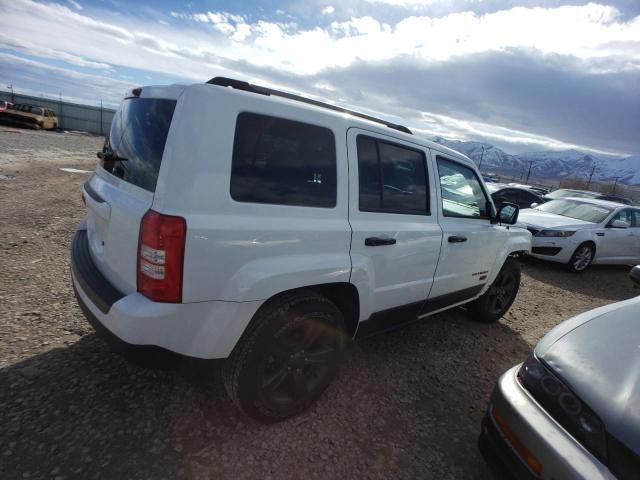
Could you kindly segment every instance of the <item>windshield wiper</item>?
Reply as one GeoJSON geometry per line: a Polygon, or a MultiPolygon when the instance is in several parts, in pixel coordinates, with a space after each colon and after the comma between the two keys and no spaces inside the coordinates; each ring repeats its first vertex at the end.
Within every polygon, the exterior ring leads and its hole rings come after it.
{"type": "Polygon", "coordinates": [[[97,152],[97,157],[102,160],[110,161],[114,161],[125,162],[129,160],[126,158],[117,156],[116,154],[112,152],[108,152],[100,151],[101,152],[97,152]]]}

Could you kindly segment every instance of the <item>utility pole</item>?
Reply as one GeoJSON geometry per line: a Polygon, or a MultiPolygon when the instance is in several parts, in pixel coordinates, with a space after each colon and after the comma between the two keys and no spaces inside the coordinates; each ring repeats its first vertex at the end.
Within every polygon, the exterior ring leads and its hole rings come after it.
{"type": "Polygon", "coordinates": [[[99,129],[100,135],[103,135],[103,103],[101,98],[100,101],[100,127],[99,129]]]}
{"type": "Polygon", "coordinates": [[[529,181],[529,179],[532,167],[533,160],[530,160],[529,165],[528,173],[527,174],[525,183],[529,181]]]}
{"type": "Polygon", "coordinates": [[[60,91],[59,93],[59,111],[60,109],[59,118],[60,122],[58,126],[59,130],[63,128],[64,119],[63,118],[63,109],[62,96],[60,91]]]}
{"type": "Polygon", "coordinates": [[[11,103],[14,103],[15,105],[15,100],[14,93],[13,84],[11,83],[6,87],[10,90],[11,94],[11,103]]]}
{"type": "Polygon", "coordinates": [[[587,186],[587,190],[589,189],[592,178],[596,169],[596,162],[594,162],[590,173],[588,182],[587,186]]]}
{"type": "Polygon", "coordinates": [[[478,167],[479,171],[480,170],[482,165],[483,159],[484,149],[484,145],[482,148],[481,157],[478,167]]]}

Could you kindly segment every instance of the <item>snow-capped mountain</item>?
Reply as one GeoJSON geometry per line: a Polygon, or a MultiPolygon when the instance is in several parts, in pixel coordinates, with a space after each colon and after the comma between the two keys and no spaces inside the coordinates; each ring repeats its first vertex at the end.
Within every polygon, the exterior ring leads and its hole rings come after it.
{"type": "Polygon", "coordinates": [[[640,155],[621,158],[597,156],[576,150],[556,151],[543,151],[511,155],[490,144],[481,142],[449,140],[441,137],[435,137],[433,141],[465,154],[478,164],[482,163],[482,170],[494,169],[504,172],[508,171],[514,174],[527,173],[531,165],[531,176],[538,178],[558,179],[564,177],[577,177],[584,178],[588,177],[595,166],[593,179],[600,181],[612,181],[617,178],[619,183],[632,184],[640,184],[640,155]]]}
{"type": "Polygon", "coordinates": [[[617,178],[624,183],[629,184],[640,184],[640,155],[634,155],[621,159],[612,159],[607,161],[606,166],[609,171],[603,172],[598,172],[598,178],[604,180],[612,180],[617,178]]]}

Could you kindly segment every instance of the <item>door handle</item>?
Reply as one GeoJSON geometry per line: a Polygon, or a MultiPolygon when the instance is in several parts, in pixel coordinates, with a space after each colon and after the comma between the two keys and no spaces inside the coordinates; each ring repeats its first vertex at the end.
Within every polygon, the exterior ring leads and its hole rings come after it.
{"type": "Polygon", "coordinates": [[[392,238],[369,237],[365,239],[365,245],[368,246],[380,246],[391,245],[396,244],[396,239],[392,238]]]}
{"type": "Polygon", "coordinates": [[[451,243],[460,243],[465,242],[467,241],[467,237],[461,236],[453,235],[448,237],[448,242],[451,243]]]}

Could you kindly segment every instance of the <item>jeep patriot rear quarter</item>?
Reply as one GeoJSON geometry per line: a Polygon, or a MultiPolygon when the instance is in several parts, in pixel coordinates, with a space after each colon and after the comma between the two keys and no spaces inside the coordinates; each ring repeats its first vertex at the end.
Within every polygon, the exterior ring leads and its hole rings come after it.
{"type": "Polygon", "coordinates": [[[201,359],[225,359],[224,384],[231,398],[246,414],[263,421],[279,421],[305,410],[320,396],[336,373],[349,338],[367,336],[466,303],[471,317],[484,322],[496,321],[509,309],[519,289],[519,265],[509,256],[530,250],[530,232],[509,225],[515,222],[518,207],[508,205],[497,212],[474,164],[463,155],[412,135],[408,129],[375,118],[238,81],[217,78],[204,85],[135,88],[116,113],[95,173],[82,188],[88,215],[75,234],[72,247],[72,279],[79,304],[96,329],[118,343],[133,347],[150,346],[201,359]]]}

